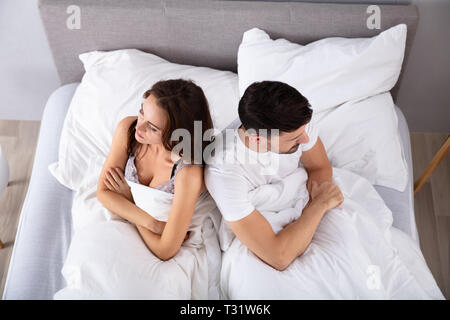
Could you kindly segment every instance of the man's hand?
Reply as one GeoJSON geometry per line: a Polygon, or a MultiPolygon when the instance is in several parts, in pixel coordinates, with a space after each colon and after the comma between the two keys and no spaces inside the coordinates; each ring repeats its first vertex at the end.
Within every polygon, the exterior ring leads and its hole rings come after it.
{"type": "Polygon", "coordinates": [[[307,206],[311,203],[312,199],[311,195],[312,193],[312,182],[314,181],[318,184],[320,184],[326,181],[331,181],[331,178],[325,177],[320,175],[320,171],[319,173],[316,171],[314,171],[309,174],[306,186],[309,194],[309,200],[307,206]]]}
{"type": "Polygon", "coordinates": [[[313,180],[311,184],[311,188],[312,188],[310,196],[311,196],[312,202],[316,202],[321,204],[325,206],[326,210],[332,209],[340,205],[345,200],[338,186],[334,182],[330,181],[325,181],[319,184],[314,180],[313,180]]]}
{"type": "Polygon", "coordinates": [[[125,179],[124,175],[121,169],[119,168],[109,168],[107,172],[106,173],[106,179],[104,179],[104,182],[107,188],[112,191],[122,195],[127,199],[132,202],[133,202],[133,198],[132,196],[131,189],[127,183],[125,179]]]}
{"type": "Polygon", "coordinates": [[[312,191],[312,181],[314,180],[319,184],[325,181],[332,181],[332,169],[330,170],[313,170],[307,171],[308,173],[308,178],[306,186],[309,193],[310,195],[312,191]]]}

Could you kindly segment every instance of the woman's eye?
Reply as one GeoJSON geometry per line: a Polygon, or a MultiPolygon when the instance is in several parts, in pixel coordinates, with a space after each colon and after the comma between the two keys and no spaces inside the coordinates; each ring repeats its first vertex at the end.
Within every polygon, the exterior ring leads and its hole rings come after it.
{"type": "Polygon", "coordinates": [[[156,129],[149,123],[147,123],[147,128],[151,130],[152,132],[156,132],[156,129]]]}

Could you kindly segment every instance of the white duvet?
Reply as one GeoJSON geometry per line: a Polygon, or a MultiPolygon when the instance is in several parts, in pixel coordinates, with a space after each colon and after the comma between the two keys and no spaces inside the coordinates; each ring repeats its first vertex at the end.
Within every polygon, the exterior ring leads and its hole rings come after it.
{"type": "MultiPolygon", "coordinates": [[[[370,183],[365,179],[345,169],[333,168],[333,180],[341,188],[345,201],[338,207],[327,212],[321,221],[311,243],[304,254],[294,260],[286,270],[279,271],[264,263],[236,238],[226,224],[222,223],[220,233],[221,246],[225,251],[222,260],[221,283],[222,294],[228,299],[440,299],[444,298],[427,266],[419,247],[410,237],[392,226],[392,214],[370,183]]],[[[269,222],[276,234],[286,225],[299,217],[309,197],[306,187],[307,174],[304,168],[300,167],[280,182],[261,186],[250,192],[251,201],[269,222]]]]}
{"type": "MultiPolygon", "coordinates": [[[[95,196],[95,186],[91,183],[89,187],[76,194],[72,211],[75,224],[75,232],[62,271],[67,286],[55,294],[54,299],[219,299],[219,273],[221,261],[221,254],[217,237],[216,229],[220,222],[220,215],[214,202],[207,191],[198,199],[189,229],[191,233],[190,238],[184,242],[178,253],[169,261],[162,261],[147,248],[134,225],[113,215],[100,204],[95,196]],[[111,220],[106,219],[109,214],[111,220]]],[[[159,221],[167,221],[173,199],[173,194],[168,193],[129,181],[136,204],[159,221]]]]}

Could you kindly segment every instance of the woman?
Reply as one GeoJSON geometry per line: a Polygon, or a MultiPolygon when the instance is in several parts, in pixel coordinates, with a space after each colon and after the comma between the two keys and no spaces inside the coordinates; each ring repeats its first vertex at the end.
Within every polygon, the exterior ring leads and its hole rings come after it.
{"type": "MultiPolygon", "coordinates": [[[[191,135],[191,150],[193,150],[194,138],[194,121],[202,121],[202,138],[205,131],[213,127],[207,101],[202,89],[191,81],[178,79],[158,82],[143,94],[144,100],[137,116],[127,117],[120,121],[115,132],[110,152],[104,164],[98,184],[97,198],[109,210],[130,222],[135,224],[143,240],[152,253],[162,260],[168,260],[175,256],[182,244],[188,237],[187,233],[197,202],[201,195],[207,193],[203,178],[203,158],[201,164],[189,164],[182,159],[182,154],[176,154],[173,150],[177,142],[170,140],[174,129],[186,129],[191,135]],[[157,220],[134,203],[130,187],[127,180],[174,195],[167,222],[157,220]]],[[[202,154],[207,142],[202,142],[202,154]]]]}

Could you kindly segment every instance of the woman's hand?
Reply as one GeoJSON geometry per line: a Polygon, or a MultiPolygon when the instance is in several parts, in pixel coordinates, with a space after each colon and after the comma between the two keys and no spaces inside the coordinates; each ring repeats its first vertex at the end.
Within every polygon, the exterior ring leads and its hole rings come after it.
{"type": "Polygon", "coordinates": [[[109,168],[106,172],[106,179],[103,180],[107,188],[112,191],[122,195],[127,199],[132,202],[134,202],[132,196],[131,189],[127,183],[124,176],[123,171],[119,168],[109,168]]]}
{"type": "Polygon", "coordinates": [[[154,233],[159,234],[157,235],[162,235],[164,229],[167,223],[167,222],[157,220],[151,216],[149,214],[149,221],[147,225],[145,227],[154,233]]]}

